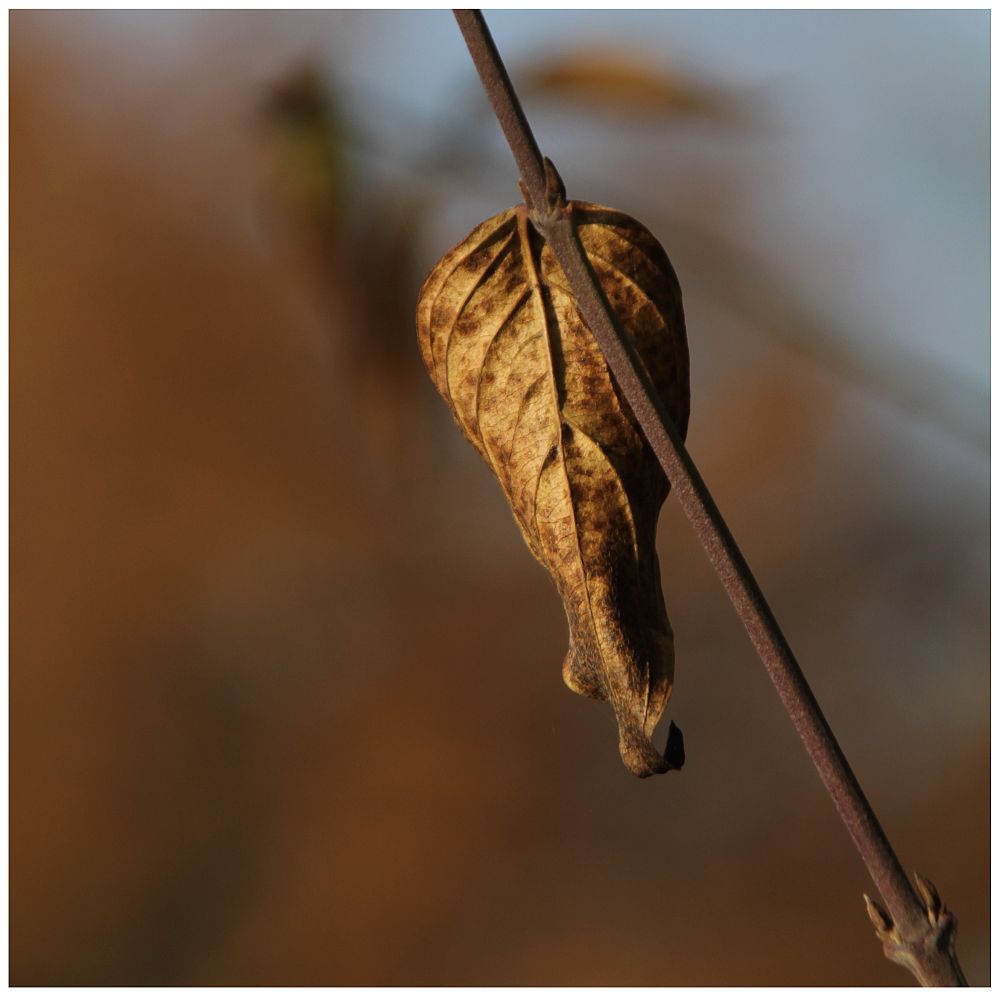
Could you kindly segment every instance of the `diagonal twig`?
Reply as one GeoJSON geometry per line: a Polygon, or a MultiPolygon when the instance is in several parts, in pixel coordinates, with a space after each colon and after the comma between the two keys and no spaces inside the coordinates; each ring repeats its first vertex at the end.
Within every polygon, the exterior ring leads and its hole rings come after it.
{"type": "Polygon", "coordinates": [[[918,876],[912,886],[850,767],[754,577],[705,484],[621,328],[588,261],[576,231],[571,203],[567,204],[561,181],[550,160],[544,159],[480,10],[455,10],[455,15],[482,83],[516,161],[532,220],[549,244],[564,273],[581,315],[601,348],[613,376],[659,462],[764,665],[789,716],[885,904],[885,908],[865,896],[868,911],[887,957],[907,967],[924,986],[966,985],[954,951],[955,918],[942,904],[933,885],[918,876]]]}

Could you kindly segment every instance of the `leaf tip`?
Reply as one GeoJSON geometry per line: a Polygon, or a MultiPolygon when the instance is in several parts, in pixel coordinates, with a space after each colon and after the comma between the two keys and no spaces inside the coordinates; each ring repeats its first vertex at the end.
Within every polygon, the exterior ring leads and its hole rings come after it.
{"type": "Polygon", "coordinates": [[[664,753],[661,755],[647,736],[632,730],[623,730],[620,740],[620,751],[623,762],[632,773],[641,778],[674,770],[681,770],[685,760],[685,751],[682,731],[671,721],[664,753]]]}

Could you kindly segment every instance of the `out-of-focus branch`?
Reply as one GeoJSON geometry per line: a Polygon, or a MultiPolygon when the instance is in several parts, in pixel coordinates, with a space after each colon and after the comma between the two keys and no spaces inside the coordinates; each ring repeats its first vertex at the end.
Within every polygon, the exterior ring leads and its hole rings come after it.
{"type": "Polygon", "coordinates": [[[866,897],[868,909],[887,956],[910,969],[924,986],[966,984],[954,952],[955,921],[926,880],[918,878],[919,897],[904,871],[835,738],[769,606],[668,414],[663,408],[606,299],[579,240],[571,210],[554,166],[542,156],[480,10],[455,10],[455,15],[485,90],[514,155],[533,222],[546,239],[565,275],[579,310],[603,352],[615,380],[657,458],[750,637],[822,781],[884,901],[886,910],[866,897]]]}

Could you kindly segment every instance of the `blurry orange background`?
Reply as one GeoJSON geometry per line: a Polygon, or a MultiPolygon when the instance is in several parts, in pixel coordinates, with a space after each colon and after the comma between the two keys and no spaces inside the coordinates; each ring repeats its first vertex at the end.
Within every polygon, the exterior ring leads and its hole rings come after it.
{"type": "MultiPolygon", "coordinates": [[[[412,311],[423,274],[478,221],[517,200],[515,174],[449,13],[11,13],[11,981],[15,984],[538,984],[543,985],[908,984],[909,976],[883,959],[860,899],[872,887],[682,513],[668,500],[658,535],[664,587],[679,650],[671,716],[684,729],[689,760],[683,773],[639,782],[621,766],[611,711],[570,694],[560,681],[567,627],[554,588],[527,552],[491,476],[453,426],[418,362],[412,311]]],[[[988,285],[989,15],[985,13],[502,13],[489,17],[540,140],[575,195],[634,213],[663,241],[684,286],[694,388],[689,446],[754,569],[905,865],[931,877],[959,918],[959,952],[971,983],[988,982],[988,285]]]]}

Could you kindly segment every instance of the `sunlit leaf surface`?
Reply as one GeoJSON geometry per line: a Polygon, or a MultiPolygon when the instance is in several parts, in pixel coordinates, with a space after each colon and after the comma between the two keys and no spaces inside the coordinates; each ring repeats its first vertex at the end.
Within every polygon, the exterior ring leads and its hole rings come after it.
{"type": "MultiPolygon", "coordinates": [[[[549,570],[563,600],[569,624],[570,646],[562,671],[567,685],[583,695],[611,702],[618,720],[622,758],[631,771],[643,777],[669,768],[650,740],[671,693],[674,659],[672,632],[663,601],[655,542],[657,516],[670,487],[613,382],[601,352],[580,316],[553,255],[530,223],[524,208],[513,208],[486,221],[444,257],[427,278],[418,302],[418,332],[423,358],[434,383],[464,433],[497,476],[531,552],[549,570]]],[[[588,203],[572,205],[583,246],[608,298],[677,425],[685,430],[689,409],[688,358],[679,285],[663,249],[643,226],[624,214],[588,203]]]]}

